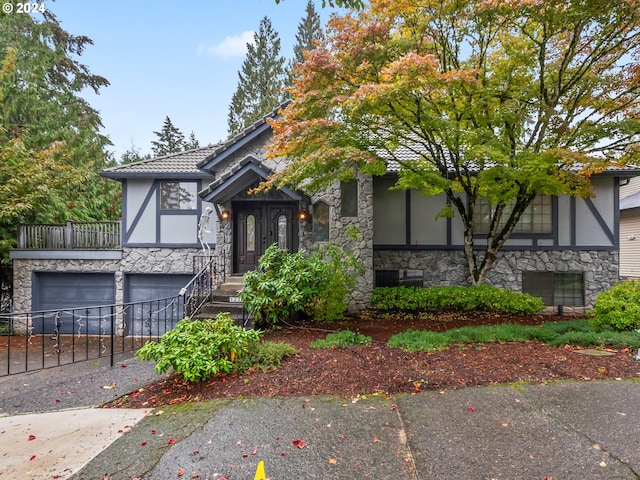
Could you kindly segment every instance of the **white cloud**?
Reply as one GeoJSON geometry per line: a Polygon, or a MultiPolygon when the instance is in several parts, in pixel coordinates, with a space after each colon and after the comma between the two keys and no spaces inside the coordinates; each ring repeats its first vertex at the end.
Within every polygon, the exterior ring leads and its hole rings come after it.
{"type": "Polygon", "coordinates": [[[222,41],[216,44],[209,45],[202,43],[198,46],[198,55],[211,55],[225,59],[234,57],[245,56],[247,49],[247,43],[254,44],[254,31],[246,31],[238,35],[232,36],[228,36],[222,41]]]}

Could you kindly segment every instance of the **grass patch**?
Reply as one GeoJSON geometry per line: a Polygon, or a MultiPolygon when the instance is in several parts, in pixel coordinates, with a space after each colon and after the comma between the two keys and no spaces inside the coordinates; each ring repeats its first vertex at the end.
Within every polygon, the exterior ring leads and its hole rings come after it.
{"type": "Polygon", "coordinates": [[[442,350],[452,345],[459,344],[521,342],[532,340],[544,342],[552,346],[567,345],[589,347],[629,348],[634,349],[640,348],[640,331],[620,332],[608,331],[596,332],[587,319],[556,322],[547,322],[540,325],[533,326],[513,324],[501,324],[489,326],[465,327],[449,330],[441,333],[421,330],[410,330],[397,334],[390,338],[388,345],[411,352],[422,351],[430,352],[442,350]]]}
{"type": "Polygon", "coordinates": [[[311,343],[310,347],[315,349],[324,348],[347,348],[357,346],[369,345],[372,341],[371,337],[364,335],[355,333],[350,330],[344,330],[337,332],[328,334],[325,339],[319,339],[311,343]]]}

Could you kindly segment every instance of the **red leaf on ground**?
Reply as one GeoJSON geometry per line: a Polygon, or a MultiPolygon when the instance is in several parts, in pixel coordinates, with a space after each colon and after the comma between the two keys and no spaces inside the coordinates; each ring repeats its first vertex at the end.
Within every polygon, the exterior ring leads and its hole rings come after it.
{"type": "Polygon", "coordinates": [[[301,449],[305,448],[306,444],[304,440],[295,439],[292,443],[297,447],[300,449],[301,449]]]}
{"type": "Polygon", "coordinates": [[[55,403],[60,403],[60,400],[59,399],[55,399],[54,402],[55,403]]]}
{"type": "Polygon", "coordinates": [[[182,477],[183,476],[185,471],[184,468],[181,468],[178,472],[178,477],[182,477]]]}
{"type": "Polygon", "coordinates": [[[125,364],[121,364],[121,368],[125,368],[128,366],[125,364]]]}
{"type": "Polygon", "coordinates": [[[142,446],[146,446],[147,444],[147,442],[146,441],[142,441],[140,445],[142,446]]]}
{"type": "Polygon", "coordinates": [[[171,437],[168,441],[168,444],[173,445],[175,442],[176,441],[172,438],[171,437]]]}
{"type": "Polygon", "coordinates": [[[30,434],[28,438],[29,441],[35,440],[36,438],[36,436],[32,434],[30,434]]]}
{"type": "Polygon", "coordinates": [[[30,458],[30,461],[34,460],[35,458],[36,460],[36,455],[32,455],[30,458]]]}
{"type": "Polygon", "coordinates": [[[475,410],[474,407],[469,407],[469,411],[472,412],[476,411],[475,410]]]}
{"type": "Polygon", "coordinates": [[[199,453],[198,449],[197,451],[196,449],[193,453],[193,455],[198,455],[199,453]]]}
{"type": "Polygon", "coordinates": [[[376,437],[374,437],[373,442],[375,443],[379,443],[379,439],[376,437]]]}
{"type": "Polygon", "coordinates": [[[152,429],[151,432],[152,435],[155,435],[156,434],[156,430],[154,429],[152,429]]]}

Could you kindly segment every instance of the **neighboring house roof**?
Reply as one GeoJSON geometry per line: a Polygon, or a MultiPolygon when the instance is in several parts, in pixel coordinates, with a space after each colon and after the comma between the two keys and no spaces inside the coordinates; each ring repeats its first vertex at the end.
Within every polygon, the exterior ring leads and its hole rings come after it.
{"type": "Polygon", "coordinates": [[[201,178],[207,176],[205,172],[201,171],[198,167],[199,162],[211,155],[220,145],[218,144],[195,149],[131,163],[107,169],[100,173],[103,177],[117,179],[136,177],[173,178],[201,178]]]}
{"type": "Polygon", "coordinates": [[[252,142],[254,139],[263,133],[272,129],[266,120],[274,118],[280,115],[279,112],[289,104],[290,100],[284,102],[250,126],[239,133],[226,142],[219,146],[204,159],[198,163],[198,167],[206,171],[210,171],[222,162],[235,153],[241,148],[252,142]]]}
{"type": "Polygon", "coordinates": [[[621,199],[619,203],[619,210],[625,210],[640,207],[640,192],[638,192],[627,196],[621,199]]]}

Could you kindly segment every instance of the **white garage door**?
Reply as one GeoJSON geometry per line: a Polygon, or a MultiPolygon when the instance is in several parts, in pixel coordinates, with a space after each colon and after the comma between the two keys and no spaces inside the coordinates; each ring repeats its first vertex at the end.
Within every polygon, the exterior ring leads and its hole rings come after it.
{"type": "Polygon", "coordinates": [[[74,333],[109,334],[111,330],[111,317],[114,310],[115,298],[115,279],[113,273],[66,273],[36,272],[33,279],[32,292],[32,310],[36,311],[55,310],[56,312],[34,314],[33,323],[34,333],[53,333],[57,328],[59,333],[74,333]]]}

